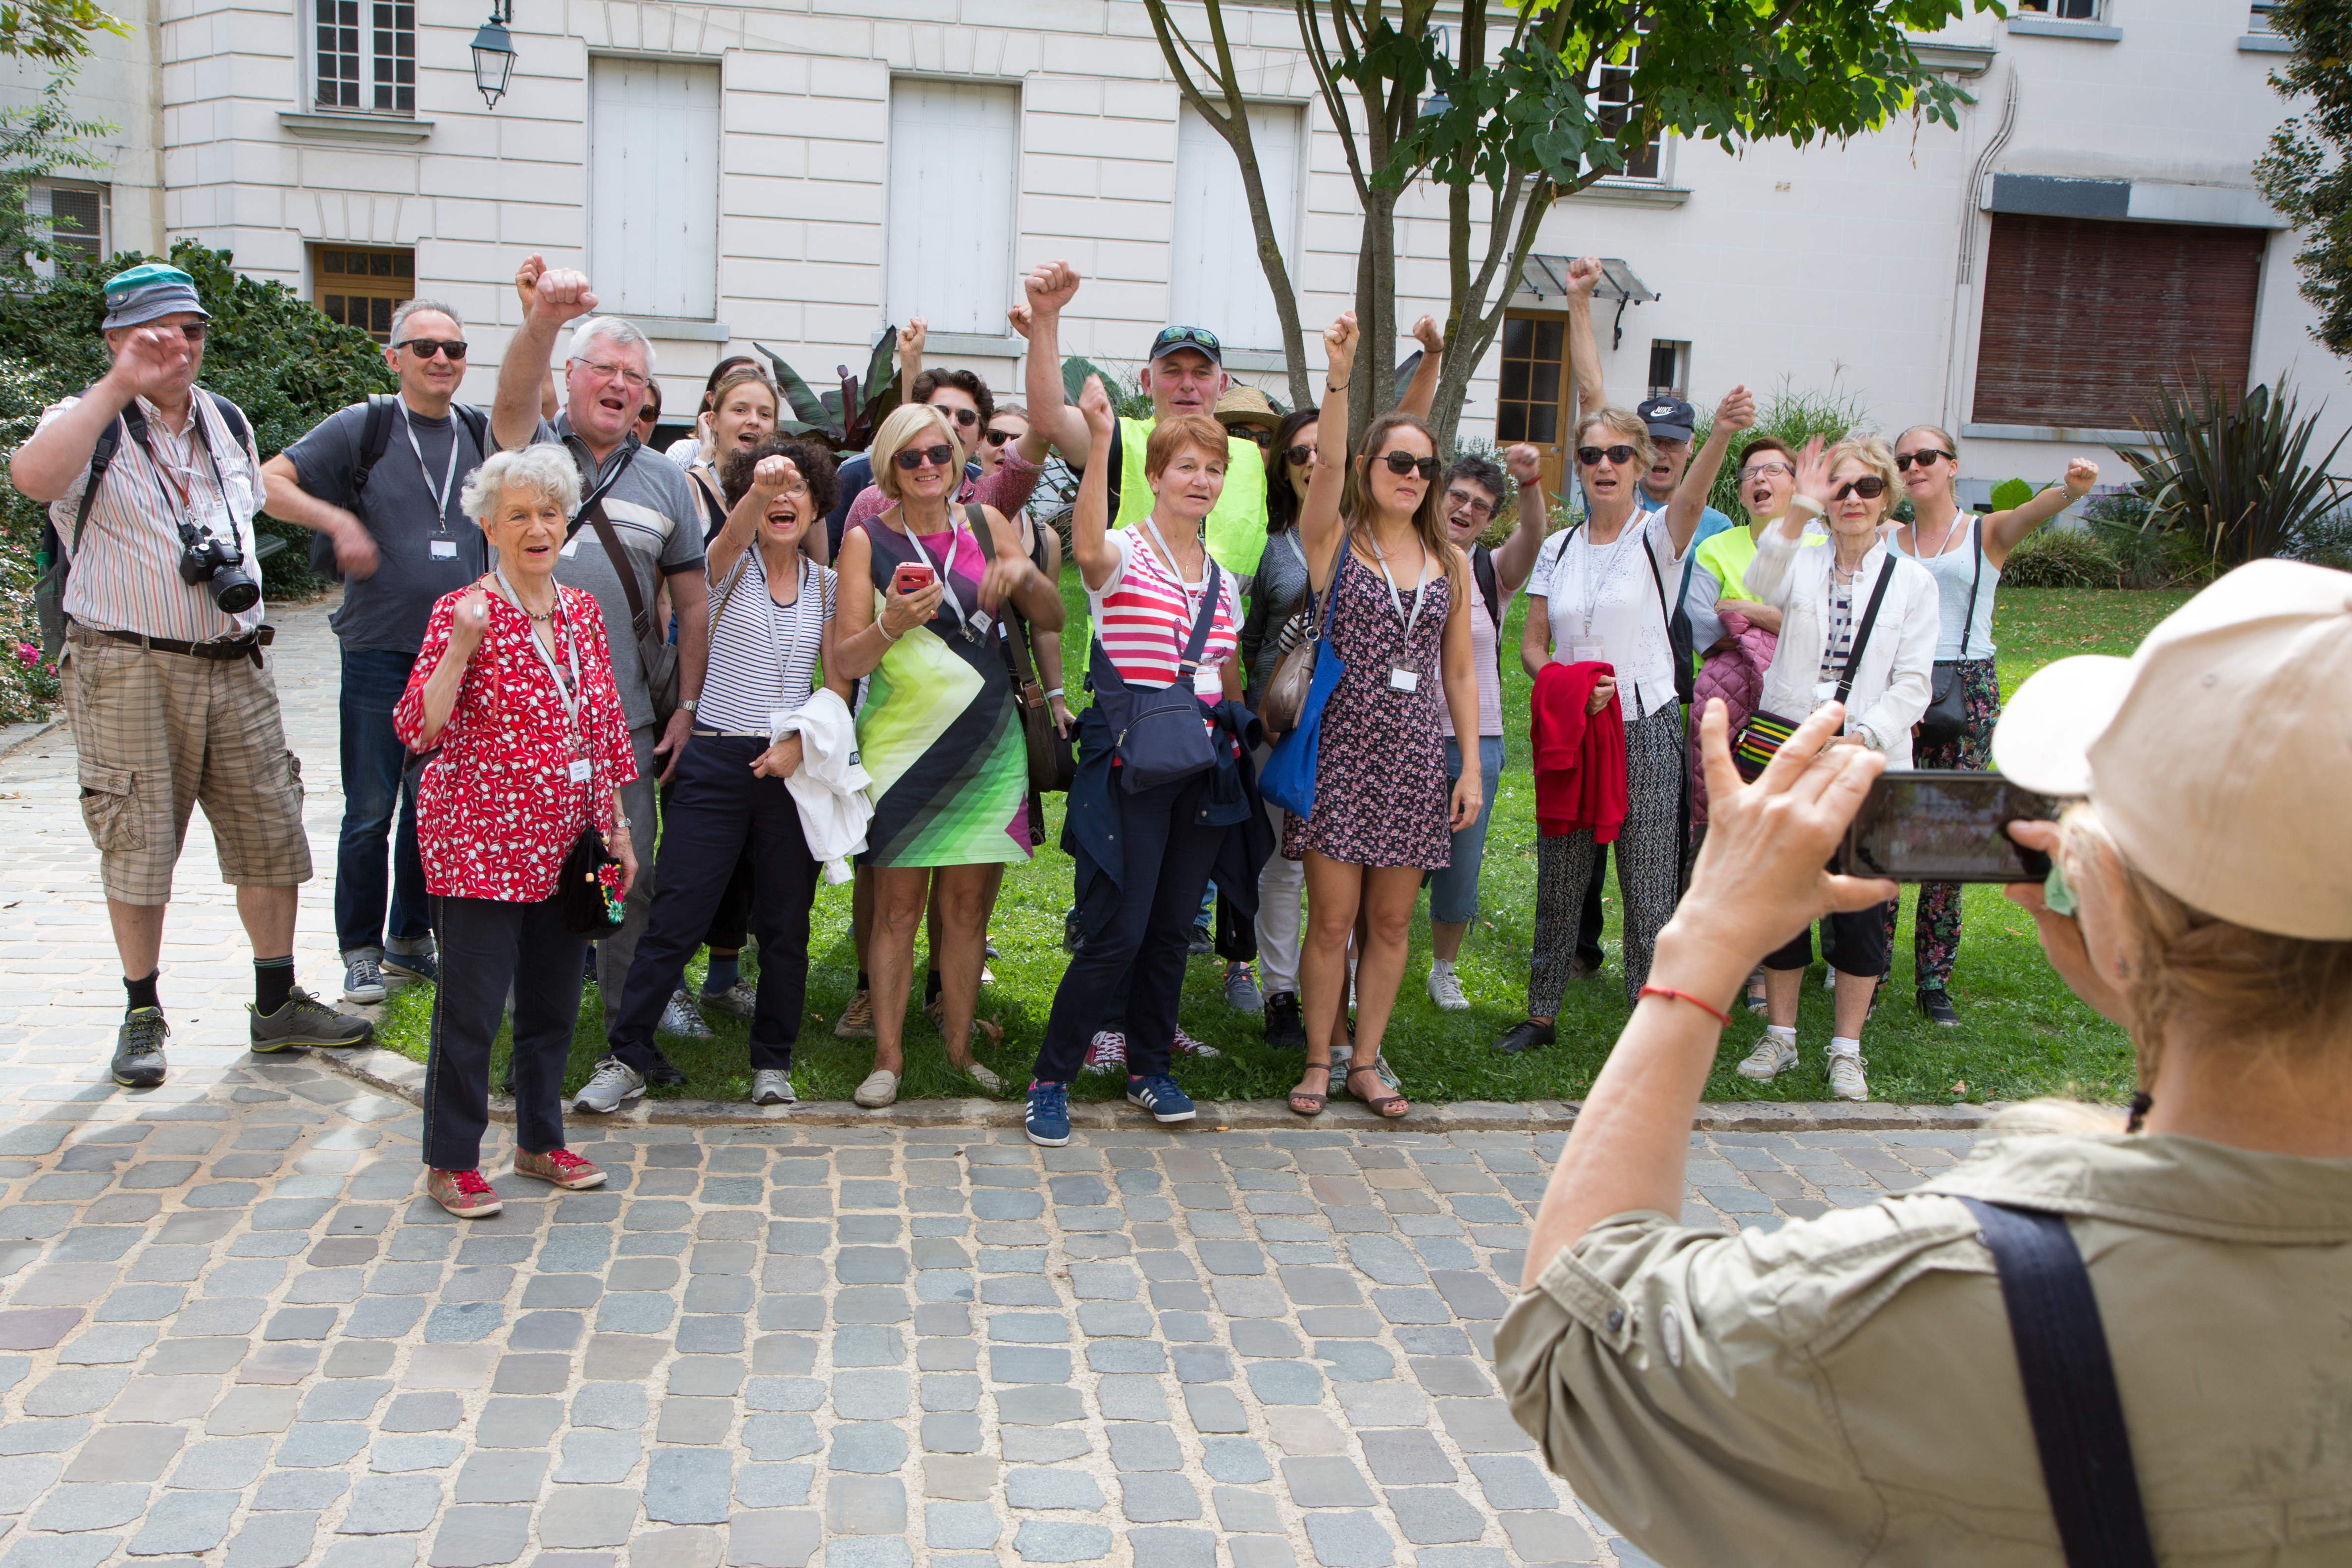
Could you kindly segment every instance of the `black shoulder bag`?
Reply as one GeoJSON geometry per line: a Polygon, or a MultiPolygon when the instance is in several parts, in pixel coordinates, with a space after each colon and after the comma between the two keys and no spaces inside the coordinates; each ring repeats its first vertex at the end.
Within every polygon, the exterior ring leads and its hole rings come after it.
{"type": "Polygon", "coordinates": [[[1212,558],[1208,563],[1207,591],[1180,659],[1175,680],[1164,687],[1139,689],[1128,686],[1117,673],[1097,635],[1092,648],[1097,699],[1112,726],[1122,786],[1129,794],[1186,779],[1213,768],[1217,762],[1205,720],[1205,709],[1192,684],[1222,598],[1222,570],[1212,558]]]}
{"type": "Polygon", "coordinates": [[[1922,716],[1918,738],[1926,745],[1944,745],[1958,739],[1968,729],[1967,693],[1958,667],[1968,660],[1968,647],[1983,567],[1982,517],[1971,524],[1975,560],[1967,611],[1963,622],[1963,637],[1958,660],[1937,660],[1934,667],[1932,701],[1922,716]]]}
{"type": "Polygon", "coordinates": [[[1980,1225],[1979,1237],[1994,1258],[2046,1487],[2068,1568],[2157,1568],[2106,1338],[2090,1278],[2063,1216],[1961,1197],[1980,1225]]]}
{"type": "MultiPolygon", "coordinates": [[[[1067,791],[1075,777],[1075,758],[1068,742],[1060,736],[1034,668],[1031,629],[1016,605],[1008,599],[999,613],[1003,631],[1003,648],[1013,682],[1016,708],[1023,728],[1030,789],[1038,793],[1067,791]]],[[[982,506],[967,504],[967,519],[986,563],[996,559],[992,534],[982,506]]]]}

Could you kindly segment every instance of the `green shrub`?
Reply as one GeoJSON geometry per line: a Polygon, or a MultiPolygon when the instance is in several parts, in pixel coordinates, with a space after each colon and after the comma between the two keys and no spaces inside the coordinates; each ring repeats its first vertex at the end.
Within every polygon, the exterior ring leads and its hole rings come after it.
{"type": "Polygon", "coordinates": [[[2352,509],[2347,507],[2311,519],[2296,530],[2282,553],[2289,558],[2341,570],[2352,570],[2352,509]]]}
{"type": "Polygon", "coordinates": [[[2116,558],[2101,539],[2087,529],[2057,525],[2038,528],[2011,551],[2001,571],[2006,585],[2027,588],[2111,589],[2119,586],[2119,568],[2116,558]]]}
{"type": "Polygon", "coordinates": [[[2116,561],[2118,586],[2137,591],[2198,585],[2210,580],[2213,569],[2192,538],[2180,529],[2164,528],[2146,497],[2134,492],[2121,492],[2092,497],[2084,509],[2087,529],[2116,561]]]}
{"type": "MultiPolygon", "coordinates": [[[[1737,523],[1748,517],[1738,496],[1738,471],[1741,450],[1759,436],[1769,434],[1786,442],[1791,449],[1801,449],[1806,441],[1817,435],[1829,444],[1867,423],[1867,413],[1858,399],[1833,388],[1820,392],[1796,391],[1785,385],[1769,399],[1759,398],[1757,423],[1735,437],[1722,468],[1709,492],[1708,504],[1737,523]]],[[[1701,410],[1694,433],[1694,451],[1706,440],[1712,423],[1712,410],[1701,410]]],[[[1898,511],[1907,521],[1907,501],[1898,502],[1898,511]]]]}

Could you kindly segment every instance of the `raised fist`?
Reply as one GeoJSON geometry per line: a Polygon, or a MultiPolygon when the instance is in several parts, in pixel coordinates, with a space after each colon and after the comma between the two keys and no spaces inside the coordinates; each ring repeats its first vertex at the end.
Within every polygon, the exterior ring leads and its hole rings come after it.
{"type": "Polygon", "coordinates": [[[1024,281],[1024,290],[1033,311],[1039,315],[1057,315],[1074,297],[1081,282],[1079,273],[1066,261],[1055,260],[1044,264],[1032,271],[1024,281]]]}
{"type": "Polygon", "coordinates": [[[533,315],[559,326],[578,317],[594,313],[599,300],[583,272],[568,268],[554,268],[542,273],[537,281],[532,306],[533,315]]]}
{"type": "Polygon", "coordinates": [[[1523,487],[1539,484],[1541,476],[1541,455],[1535,446],[1522,444],[1510,446],[1504,455],[1506,469],[1516,483],[1523,487]]]}

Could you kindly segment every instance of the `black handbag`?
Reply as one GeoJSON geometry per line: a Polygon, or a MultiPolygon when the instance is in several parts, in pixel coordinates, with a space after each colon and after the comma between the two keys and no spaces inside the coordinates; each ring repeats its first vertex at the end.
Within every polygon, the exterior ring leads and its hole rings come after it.
{"type": "MultiPolygon", "coordinates": [[[[1075,758],[1067,740],[1060,735],[1034,669],[1032,630],[1016,606],[1008,600],[1001,612],[1004,633],[1003,643],[1014,690],[1016,711],[1022,724],[1030,789],[1038,793],[1066,792],[1076,778],[1075,758]]],[[[968,520],[986,562],[996,559],[992,532],[980,505],[967,507],[968,520]]]]}
{"type": "Polygon", "coordinates": [[[607,879],[608,868],[616,868],[620,862],[605,847],[602,835],[592,826],[584,829],[568,853],[560,871],[556,897],[566,929],[575,935],[597,940],[618,931],[625,917],[625,902],[607,879]]]}
{"type": "Polygon", "coordinates": [[[1972,542],[1976,558],[1958,658],[1935,662],[1931,701],[1919,721],[1918,739],[1923,745],[1938,746],[1951,743],[1966,733],[1969,723],[1966,689],[1958,666],[1968,661],[1968,646],[1984,561],[1981,517],[1972,526],[1972,542]]]}
{"type": "Polygon", "coordinates": [[[1206,595],[1180,660],[1175,680],[1164,687],[1138,690],[1118,676],[1097,636],[1094,643],[1094,668],[1097,703],[1106,706],[1123,788],[1131,794],[1190,778],[1216,764],[1202,704],[1192,684],[1222,595],[1221,569],[1210,560],[1206,595]]]}

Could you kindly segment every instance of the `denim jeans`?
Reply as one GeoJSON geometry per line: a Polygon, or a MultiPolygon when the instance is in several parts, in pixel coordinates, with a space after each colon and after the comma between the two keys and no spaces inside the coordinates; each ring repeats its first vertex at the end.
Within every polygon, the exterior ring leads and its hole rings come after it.
{"type": "Polygon", "coordinates": [[[431,933],[431,913],[417,844],[415,780],[403,778],[411,755],[394,729],[393,713],[410,680],[416,655],[387,650],[341,649],[340,755],[345,803],[338,850],[334,904],[340,950],[383,946],[389,889],[391,936],[404,942],[417,942],[431,933]]]}
{"type": "MultiPolygon", "coordinates": [[[[1479,878],[1489,818],[1505,758],[1504,737],[1487,735],[1479,738],[1483,802],[1475,821],[1452,834],[1449,866],[1428,873],[1425,880],[1430,893],[1430,916],[1433,922],[1456,925],[1469,923],[1476,914],[1479,878]]],[[[1450,807],[1451,790],[1462,773],[1462,757],[1458,741],[1450,735],[1444,739],[1450,807]]]]}

